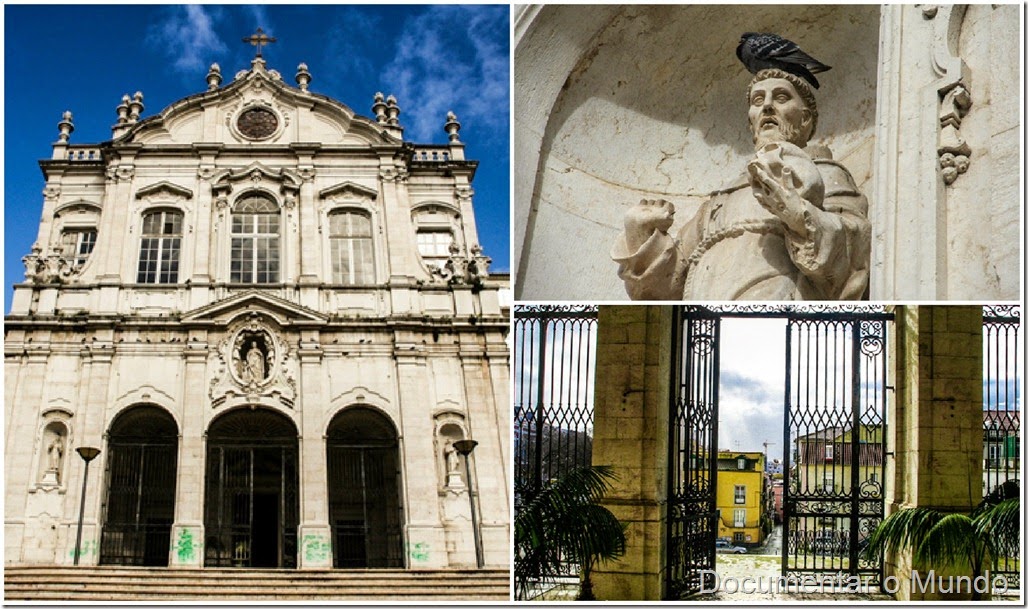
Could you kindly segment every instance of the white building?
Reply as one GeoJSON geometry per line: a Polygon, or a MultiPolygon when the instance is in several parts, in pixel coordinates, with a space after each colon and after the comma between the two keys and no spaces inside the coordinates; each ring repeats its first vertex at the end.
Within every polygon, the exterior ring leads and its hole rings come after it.
{"type": "Polygon", "coordinates": [[[45,200],[37,238],[5,323],[5,547],[7,564],[72,564],[85,466],[75,449],[93,446],[101,451],[86,471],[81,564],[310,568],[343,567],[452,568],[477,564],[468,485],[474,489],[484,565],[503,568],[509,564],[509,358],[507,344],[507,277],[489,277],[476,232],[471,185],[478,162],[465,159],[456,116],[439,117],[450,143],[425,147],[404,141],[396,99],[375,95],[372,120],[308,88],[312,75],[302,63],[291,86],[259,56],[226,83],[215,63],[207,76],[207,88],[144,119],[141,93],[122,99],[110,141],[91,145],[70,144],[74,118],[66,112],[50,159],[42,161],[45,200]],[[462,438],[478,441],[467,465],[451,445],[462,438]]]}

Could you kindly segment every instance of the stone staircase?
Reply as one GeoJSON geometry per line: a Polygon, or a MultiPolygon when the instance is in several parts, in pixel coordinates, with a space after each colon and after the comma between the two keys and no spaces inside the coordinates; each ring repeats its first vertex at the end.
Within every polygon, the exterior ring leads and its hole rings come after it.
{"type": "Polygon", "coordinates": [[[503,569],[461,570],[401,570],[397,569],[347,570],[197,569],[131,567],[90,567],[19,566],[4,568],[4,600],[59,601],[257,600],[300,601],[322,600],[365,601],[415,600],[460,601],[510,600],[509,570],[503,569]]]}

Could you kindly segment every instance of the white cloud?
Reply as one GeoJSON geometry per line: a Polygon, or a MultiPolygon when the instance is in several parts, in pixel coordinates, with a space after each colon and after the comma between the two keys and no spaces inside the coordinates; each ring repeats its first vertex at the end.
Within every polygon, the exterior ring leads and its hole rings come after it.
{"type": "Polygon", "coordinates": [[[509,62],[506,47],[508,36],[508,13],[506,7],[435,6],[406,21],[394,55],[383,70],[383,78],[397,97],[402,110],[401,122],[406,128],[405,139],[424,142],[445,140],[443,128],[447,111],[453,110],[464,125],[471,123],[490,129],[505,128],[508,113],[509,93],[509,62]],[[471,55],[457,54],[456,48],[471,48],[471,55]]]}
{"type": "Polygon", "coordinates": [[[173,61],[172,65],[175,70],[182,72],[190,72],[207,69],[209,60],[214,54],[226,51],[227,47],[214,31],[213,24],[219,17],[221,11],[215,7],[205,7],[201,5],[170,6],[169,17],[162,23],[154,24],[149,31],[148,42],[153,46],[162,48],[164,53],[173,61]]]}

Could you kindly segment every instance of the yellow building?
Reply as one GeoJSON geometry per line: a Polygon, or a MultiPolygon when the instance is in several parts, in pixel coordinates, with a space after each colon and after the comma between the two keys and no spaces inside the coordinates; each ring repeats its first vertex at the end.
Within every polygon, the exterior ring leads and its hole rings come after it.
{"type": "MultiPolygon", "coordinates": [[[[852,483],[851,467],[853,451],[850,431],[837,427],[829,427],[796,439],[796,452],[794,458],[801,495],[832,496],[849,494],[852,483]]],[[[858,441],[858,466],[857,479],[859,487],[862,491],[875,494],[881,494],[881,481],[883,476],[882,425],[861,425],[858,441]]]]}
{"type": "Polygon", "coordinates": [[[765,488],[765,458],[763,452],[753,451],[720,451],[718,455],[717,470],[717,507],[719,511],[718,536],[730,538],[733,544],[758,544],[763,542],[762,516],[766,505],[765,488]]]}

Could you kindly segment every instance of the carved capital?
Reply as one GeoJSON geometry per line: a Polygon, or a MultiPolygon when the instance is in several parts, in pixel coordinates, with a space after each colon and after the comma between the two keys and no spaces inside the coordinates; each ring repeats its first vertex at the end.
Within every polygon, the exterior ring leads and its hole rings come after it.
{"type": "Polygon", "coordinates": [[[972,102],[969,90],[961,82],[944,94],[940,107],[939,116],[940,129],[938,139],[938,147],[939,165],[944,182],[948,185],[953,183],[959,175],[965,173],[969,167],[972,150],[960,133],[960,127],[963,119],[970,109],[972,102]]]}
{"type": "Polygon", "coordinates": [[[381,169],[379,175],[383,182],[390,182],[403,183],[407,182],[409,175],[405,168],[395,167],[387,167],[381,169]]]}
{"type": "Polygon", "coordinates": [[[55,201],[59,197],[61,193],[61,185],[48,185],[43,189],[42,193],[45,199],[49,202],[55,201]]]}

